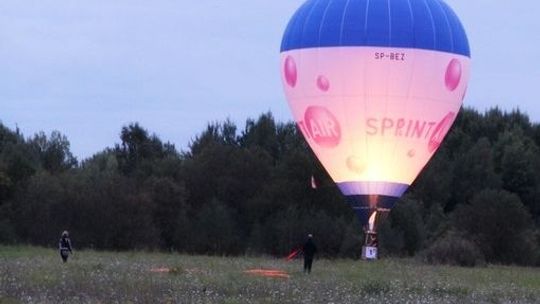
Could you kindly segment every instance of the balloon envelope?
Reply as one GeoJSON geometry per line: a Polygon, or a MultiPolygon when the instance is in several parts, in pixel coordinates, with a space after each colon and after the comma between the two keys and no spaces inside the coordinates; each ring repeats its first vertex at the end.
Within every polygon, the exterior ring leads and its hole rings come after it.
{"type": "Polygon", "coordinates": [[[365,226],[374,210],[389,210],[407,189],[438,148],[454,121],[462,103],[469,78],[470,52],[466,35],[457,15],[441,0],[308,0],[294,15],[287,26],[281,46],[281,66],[284,89],[293,115],[309,145],[354,209],[365,226]]]}

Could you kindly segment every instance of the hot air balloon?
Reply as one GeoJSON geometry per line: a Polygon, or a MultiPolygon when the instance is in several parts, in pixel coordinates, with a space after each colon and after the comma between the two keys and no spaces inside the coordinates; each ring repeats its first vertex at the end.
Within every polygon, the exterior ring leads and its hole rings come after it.
{"type": "Polygon", "coordinates": [[[468,41],[462,24],[449,6],[441,0],[307,0],[296,12],[286,28],[281,45],[281,71],[285,94],[294,118],[306,141],[353,208],[366,232],[365,257],[377,258],[376,222],[380,216],[388,213],[437,150],[457,116],[465,94],[469,77],[470,53],[468,41]]]}

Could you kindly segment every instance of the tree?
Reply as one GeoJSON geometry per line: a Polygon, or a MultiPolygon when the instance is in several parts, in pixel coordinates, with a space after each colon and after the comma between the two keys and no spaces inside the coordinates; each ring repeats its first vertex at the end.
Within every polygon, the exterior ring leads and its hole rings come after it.
{"type": "Polygon", "coordinates": [[[413,184],[409,191],[414,197],[421,198],[422,201],[426,210],[430,210],[431,207],[435,205],[444,206],[448,205],[453,193],[452,188],[454,165],[448,156],[447,149],[444,148],[439,150],[422,171],[415,182],[413,184]]]}
{"type": "Polygon", "coordinates": [[[424,244],[426,234],[422,216],[422,209],[421,204],[417,201],[406,197],[399,201],[390,213],[390,217],[392,230],[402,233],[403,237],[403,249],[408,256],[413,256],[416,252],[420,250],[424,244]]]}
{"type": "Polygon", "coordinates": [[[540,205],[537,194],[539,194],[540,177],[537,175],[540,170],[540,150],[533,141],[525,136],[523,131],[517,127],[501,134],[495,146],[496,163],[502,179],[502,188],[510,192],[516,193],[533,214],[538,215],[540,212],[540,205]]]}
{"type": "Polygon", "coordinates": [[[221,202],[215,199],[201,209],[194,220],[193,226],[194,230],[195,250],[198,253],[223,255],[228,254],[237,254],[243,251],[243,247],[240,241],[240,237],[238,228],[236,224],[234,212],[227,206],[221,202]]]}
{"type": "Polygon", "coordinates": [[[488,262],[530,264],[536,263],[538,246],[535,239],[534,228],[530,215],[521,202],[518,196],[503,190],[492,190],[488,189],[482,191],[472,198],[470,205],[461,205],[452,216],[455,229],[477,244],[488,262]]]}
{"type": "Polygon", "coordinates": [[[4,201],[9,197],[11,193],[13,188],[13,184],[11,180],[11,179],[6,172],[1,169],[0,170],[0,207],[4,201]]]}
{"type": "MultiPolygon", "coordinates": [[[[188,150],[178,154],[175,147],[136,123],[124,126],[120,135],[121,142],[77,164],[70,151],[67,138],[56,131],[47,136],[42,132],[27,139],[18,130],[12,131],[0,124],[0,242],[19,242],[55,246],[60,230],[71,230],[76,248],[114,249],[154,248],[206,254],[270,253],[281,257],[304,242],[307,233],[313,233],[323,256],[359,257],[362,240],[361,228],[338,188],[316,158],[294,122],[277,123],[270,112],[248,120],[240,133],[232,121],[211,123],[193,140],[188,150]],[[312,175],[319,186],[313,190],[310,182],[312,175]]],[[[486,253],[489,263],[529,263],[534,259],[532,252],[538,247],[536,234],[540,226],[540,128],[519,111],[507,113],[496,108],[482,114],[467,107],[461,110],[454,126],[438,151],[406,194],[378,229],[381,254],[412,255],[425,248],[431,253],[446,252],[467,264],[454,245],[474,255],[477,250],[486,253]],[[479,201],[515,201],[502,206],[499,203],[482,205],[479,201]],[[497,235],[516,235],[512,239],[492,240],[497,235]],[[517,204],[512,210],[505,209],[508,204],[517,204]],[[487,191],[496,191],[485,198],[487,191]]]]}
{"type": "Polygon", "coordinates": [[[43,172],[32,177],[25,188],[20,188],[15,195],[15,200],[10,207],[12,211],[13,220],[18,235],[23,241],[46,246],[54,243],[60,232],[66,229],[66,220],[70,219],[66,214],[63,206],[66,202],[64,194],[64,189],[61,179],[46,172],[43,172]]]}
{"type": "Polygon", "coordinates": [[[141,170],[141,178],[145,178],[150,175],[153,168],[153,162],[157,160],[166,158],[168,156],[178,156],[174,145],[167,143],[163,144],[161,140],[154,134],[150,135],[147,130],[141,127],[137,122],[123,127],[121,133],[120,137],[122,141],[121,145],[116,145],[115,150],[120,169],[124,174],[131,175],[137,172],[137,170],[141,170]]]}
{"type": "Polygon", "coordinates": [[[11,181],[15,187],[24,186],[22,185],[41,168],[39,155],[31,147],[31,146],[23,142],[18,142],[14,143],[8,142],[2,144],[2,150],[0,154],[0,164],[3,164],[3,171],[6,172],[11,181]]]}
{"type": "Polygon", "coordinates": [[[178,184],[173,180],[169,178],[152,178],[147,181],[147,186],[152,203],[153,217],[153,221],[160,234],[161,246],[169,249],[174,247],[174,241],[176,230],[176,226],[181,210],[184,210],[187,206],[186,200],[187,196],[186,190],[184,184],[178,184]]]}
{"type": "Polygon", "coordinates": [[[364,242],[364,234],[363,236],[361,225],[355,217],[346,227],[344,233],[343,239],[340,247],[339,254],[342,257],[356,258],[357,259],[361,257],[362,249],[364,242]]]}
{"type": "Polygon", "coordinates": [[[485,189],[496,189],[500,187],[501,183],[499,175],[495,171],[491,145],[488,139],[483,137],[464,154],[456,159],[454,167],[453,190],[453,202],[446,206],[446,210],[452,210],[456,205],[464,203],[468,201],[477,193],[485,189]]]}
{"type": "Polygon", "coordinates": [[[53,174],[65,171],[74,167],[77,165],[77,159],[72,154],[70,150],[70,144],[66,136],[61,134],[59,131],[53,131],[49,138],[42,132],[38,133],[30,140],[29,144],[34,147],[40,157],[43,168],[53,174]]]}
{"type": "Polygon", "coordinates": [[[236,134],[237,128],[235,124],[228,119],[223,123],[211,123],[207,125],[206,129],[191,142],[189,146],[189,151],[184,155],[188,158],[191,158],[199,154],[207,147],[216,144],[224,145],[229,146],[237,146],[239,143],[239,139],[236,134]]]}
{"type": "Polygon", "coordinates": [[[276,123],[272,115],[269,111],[268,113],[261,115],[256,122],[253,120],[248,120],[246,123],[245,129],[242,134],[240,142],[243,147],[257,146],[267,151],[275,160],[278,156],[277,133],[276,123]]]}

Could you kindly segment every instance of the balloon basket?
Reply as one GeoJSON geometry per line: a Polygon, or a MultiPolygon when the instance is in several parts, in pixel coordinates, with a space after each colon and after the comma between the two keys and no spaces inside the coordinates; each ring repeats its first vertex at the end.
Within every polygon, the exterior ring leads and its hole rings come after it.
{"type": "Polygon", "coordinates": [[[363,245],[362,250],[362,259],[365,260],[377,260],[378,258],[378,250],[377,233],[374,231],[367,231],[366,234],[364,247],[363,245]]]}
{"type": "Polygon", "coordinates": [[[378,258],[378,249],[377,247],[369,246],[363,246],[362,249],[362,259],[365,260],[377,260],[378,258]]]}

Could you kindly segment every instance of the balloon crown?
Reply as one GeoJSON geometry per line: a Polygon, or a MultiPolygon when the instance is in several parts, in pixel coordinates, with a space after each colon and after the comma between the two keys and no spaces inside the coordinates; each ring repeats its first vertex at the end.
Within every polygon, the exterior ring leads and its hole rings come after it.
{"type": "Polygon", "coordinates": [[[344,46],[363,46],[409,48],[432,50],[463,55],[470,57],[469,43],[464,29],[459,19],[450,7],[441,0],[307,0],[297,11],[287,26],[282,42],[281,48],[282,52],[295,49],[344,46]]]}

